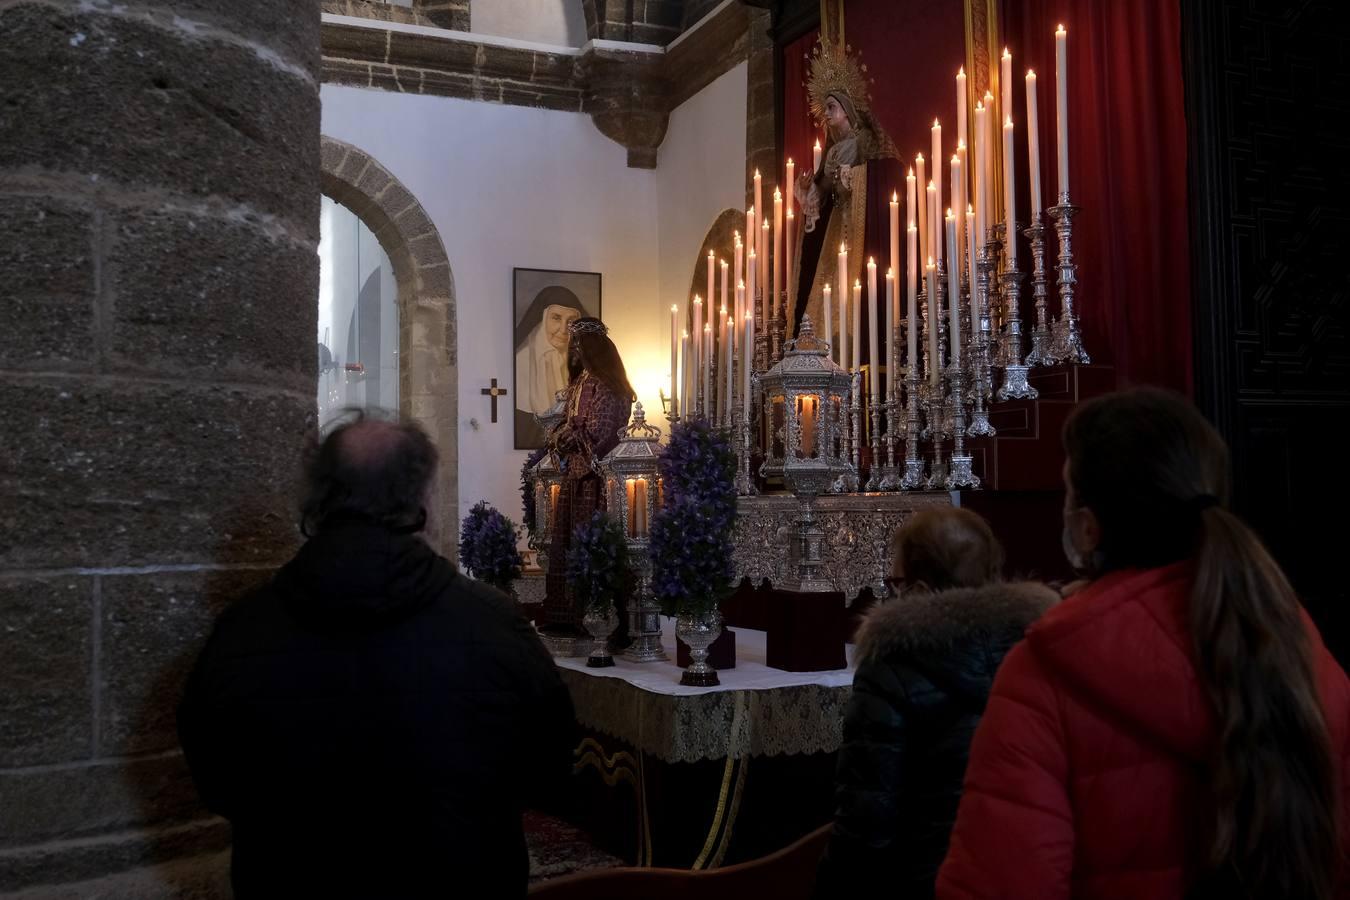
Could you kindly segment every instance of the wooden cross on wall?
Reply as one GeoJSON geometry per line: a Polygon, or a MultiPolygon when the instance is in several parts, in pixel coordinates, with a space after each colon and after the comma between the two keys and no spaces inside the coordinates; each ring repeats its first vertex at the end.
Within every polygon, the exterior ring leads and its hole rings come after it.
{"type": "Polygon", "coordinates": [[[491,387],[482,389],[479,393],[491,397],[491,423],[498,423],[498,414],[497,401],[499,396],[503,396],[508,394],[507,389],[498,387],[496,377],[491,380],[491,387]]]}

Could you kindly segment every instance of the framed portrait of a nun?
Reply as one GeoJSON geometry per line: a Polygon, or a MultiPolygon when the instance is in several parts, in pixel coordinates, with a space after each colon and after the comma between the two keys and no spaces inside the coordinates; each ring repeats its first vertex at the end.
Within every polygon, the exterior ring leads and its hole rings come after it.
{"type": "Polygon", "coordinates": [[[567,351],[569,338],[568,325],[580,317],[601,318],[601,275],[597,273],[515,268],[513,274],[514,324],[514,445],[516,449],[535,449],[543,446],[545,436],[534,417],[553,406],[557,392],[565,389],[569,381],[567,351]]]}

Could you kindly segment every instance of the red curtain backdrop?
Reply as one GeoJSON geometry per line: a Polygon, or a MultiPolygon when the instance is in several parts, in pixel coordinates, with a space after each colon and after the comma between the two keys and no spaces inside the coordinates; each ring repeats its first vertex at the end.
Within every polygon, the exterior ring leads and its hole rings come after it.
{"type": "Polygon", "coordinates": [[[1068,34],[1071,194],[1082,211],[1074,221],[1074,253],[1080,265],[1078,298],[1088,351],[1096,361],[1115,364],[1119,385],[1156,384],[1191,394],[1193,385],[1187,190],[1187,139],[1182,68],[1180,6],[1172,0],[1002,0],[1000,13],[1004,39],[1014,55],[1014,104],[1025,122],[1024,74],[1029,67],[1037,72],[1044,202],[1054,203],[1057,180],[1054,147],[1054,29],[1062,22],[1068,34]]]}
{"type": "MultiPolygon", "coordinates": [[[[1186,132],[1181,61],[1179,8],[1174,0],[1001,0],[1002,39],[1014,55],[1014,119],[1019,125],[1017,166],[1020,219],[1029,212],[1024,75],[1029,67],[1037,71],[1043,204],[1056,202],[1054,28],[1062,21],[1069,33],[1071,199],[1083,209],[1074,222],[1074,251],[1079,267],[1078,304],[1087,348],[1095,363],[1114,364],[1120,385],[1153,383],[1189,393],[1193,390],[1186,172],[1186,132]]],[[[908,168],[916,152],[931,156],[930,128],[936,116],[943,122],[944,156],[955,146],[955,73],[965,61],[963,3],[921,0],[848,0],[845,7],[846,40],[861,55],[871,77],[874,113],[893,138],[908,168]]],[[[809,166],[816,130],[806,102],[806,59],[817,37],[814,31],[783,47],[784,155],[809,166]]],[[[1029,284],[1024,291],[1023,321],[1032,319],[1029,284]]]]}

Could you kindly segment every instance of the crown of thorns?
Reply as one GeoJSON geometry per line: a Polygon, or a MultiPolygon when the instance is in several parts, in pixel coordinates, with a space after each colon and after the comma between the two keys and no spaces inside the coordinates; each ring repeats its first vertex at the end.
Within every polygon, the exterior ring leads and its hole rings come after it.
{"type": "Polygon", "coordinates": [[[608,329],[603,323],[597,320],[585,320],[583,319],[574,321],[568,325],[569,332],[574,335],[585,334],[595,334],[608,335],[608,329]]]}

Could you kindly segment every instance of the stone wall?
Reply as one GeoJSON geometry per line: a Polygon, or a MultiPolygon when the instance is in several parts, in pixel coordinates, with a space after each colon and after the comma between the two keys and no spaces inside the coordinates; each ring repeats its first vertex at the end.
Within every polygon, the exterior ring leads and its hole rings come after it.
{"type": "Polygon", "coordinates": [[[108,888],[138,898],[220,887],[227,829],[200,808],[177,747],[174,712],[183,678],[217,611],[284,561],[298,544],[294,510],[299,456],[314,427],[316,377],[314,347],[318,262],[319,8],[312,0],[184,0],[107,5],[61,0],[0,4],[0,158],[0,358],[6,426],[0,433],[0,795],[0,893],[28,888],[31,896],[88,896],[108,888]]]}

